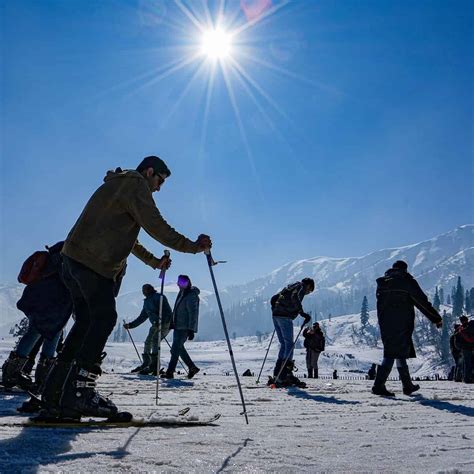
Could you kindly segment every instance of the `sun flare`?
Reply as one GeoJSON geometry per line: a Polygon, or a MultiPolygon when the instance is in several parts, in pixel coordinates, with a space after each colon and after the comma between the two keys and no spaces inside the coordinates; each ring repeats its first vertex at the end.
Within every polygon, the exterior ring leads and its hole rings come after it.
{"type": "Polygon", "coordinates": [[[222,60],[230,56],[231,50],[231,35],[221,28],[217,27],[217,28],[208,30],[203,33],[201,41],[201,53],[211,59],[217,59],[222,60]]]}

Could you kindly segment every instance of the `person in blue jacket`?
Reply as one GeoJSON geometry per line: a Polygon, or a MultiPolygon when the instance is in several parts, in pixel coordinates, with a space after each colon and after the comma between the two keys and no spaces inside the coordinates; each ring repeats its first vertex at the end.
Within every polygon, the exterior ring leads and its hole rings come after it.
{"type": "MultiPolygon", "coordinates": [[[[148,319],[151,324],[148,335],[145,341],[143,357],[143,363],[131,372],[138,372],[143,375],[156,375],[158,350],[159,314],[160,302],[161,296],[151,284],[143,284],[142,291],[145,298],[143,308],[140,314],[136,319],[129,323],[123,324],[126,329],[136,328],[148,319]]],[[[161,341],[165,338],[170,330],[170,325],[172,317],[172,311],[166,296],[163,295],[162,319],[161,332],[161,341]]]]}
{"type": "Polygon", "coordinates": [[[173,379],[179,357],[189,367],[188,378],[192,379],[200,370],[194,363],[185,348],[184,345],[187,340],[193,340],[194,336],[198,329],[199,305],[199,296],[200,290],[196,287],[192,285],[190,278],[186,275],[179,275],[177,284],[180,289],[174,305],[171,327],[174,329],[173,340],[171,351],[171,358],[166,372],[161,376],[164,378],[173,379]]]}

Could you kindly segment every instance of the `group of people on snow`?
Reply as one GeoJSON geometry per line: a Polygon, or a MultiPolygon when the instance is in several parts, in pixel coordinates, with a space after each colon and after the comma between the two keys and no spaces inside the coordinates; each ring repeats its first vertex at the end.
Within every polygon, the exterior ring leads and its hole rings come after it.
{"type": "MultiPolygon", "coordinates": [[[[58,314],[57,331],[63,329],[73,310],[74,322],[57,357],[53,357],[56,336],[44,333],[46,344],[44,358],[48,360],[48,369],[37,392],[40,396],[42,409],[39,416],[43,419],[79,419],[83,416],[112,417],[119,412],[116,405],[108,398],[100,394],[95,387],[100,376],[105,344],[117,322],[116,301],[120,284],[125,272],[127,259],[131,253],[154,269],[162,271],[169,269],[172,260],[166,253],[160,259],[143,247],[137,239],[140,229],[144,229],[150,236],[168,248],[181,252],[194,254],[210,250],[212,242],[208,235],[202,234],[194,241],[179,233],[165,221],[155,204],[152,194],[159,191],[171,174],[165,162],[155,155],[144,158],[135,170],[124,170],[120,168],[107,172],[103,183],[92,195],[64,242],[58,243],[56,267],[50,276],[38,278],[30,287],[36,291],[39,284],[56,285],[55,290],[63,293],[67,302],[58,314]]],[[[192,362],[184,348],[185,340],[192,339],[197,329],[196,298],[199,292],[189,281],[181,288],[175,307],[176,319],[172,355],[166,376],[171,379],[179,356],[189,364],[190,374],[199,370],[192,362]]],[[[25,352],[14,351],[4,365],[2,382],[7,384],[15,379],[11,375],[21,371],[28,359],[29,342],[25,352]]],[[[36,308],[19,307],[30,317],[31,327],[41,333],[35,322],[36,308]]],[[[35,259],[26,271],[31,277],[42,260],[35,259]]],[[[48,304],[43,304],[43,316],[53,314],[48,312],[48,304]]],[[[150,358],[153,354],[153,334],[150,339],[150,358]]],[[[36,341],[37,334],[28,336],[28,341],[36,341]]]]}
{"type": "Polygon", "coordinates": [[[448,377],[456,382],[461,382],[470,383],[474,380],[473,373],[474,366],[473,362],[474,354],[474,320],[470,320],[467,316],[464,315],[459,318],[459,323],[454,325],[454,331],[450,338],[450,345],[451,353],[455,363],[448,377]]]}
{"type": "MultiPolygon", "coordinates": [[[[203,233],[194,241],[179,233],[163,219],[151,195],[160,190],[171,174],[165,162],[154,155],[144,158],[135,170],[116,169],[107,173],[102,184],[91,197],[64,242],[59,242],[45,252],[37,252],[24,264],[19,280],[27,285],[17,307],[28,316],[30,324],[28,330],[3,366],[3,385],[8,386],[18,385],[37,394],[24,411],[41,409],[42,419],[79,419],[83,416],[112,417],[119,412],[114,403],[97,391],[96,384],[100,376],[105,344],[117,321],[116,300],[126,269],[127,259],[131,253],[152,268],[163,272],[170,268],[171,260],[168,254],[158,258],[142,246],[137,239],[141,228],[163,245],[176,251],[193,254],[209,251],[212,246],[211,238],[203,233]],[[33,383],[27,373],[27,366],[41,343],[42,348],[33,383]],[[59,352],[58,345],[63,330],[72,313],[75,320],[59,352]]],[[[415,321],[415,307],[440,329],[443,320],[408,270],[405,261],[397,261],[377,282],[377,314],[385,356],[376,371],[372,392],[377,395],[393,396],[385,384],[395,363],[406,395],[411,394],[421,388],[412,382],[406,359],[416,357],[412,337],[415,321]]],[[[188,377],[192,378],[199,370],[185,349],[185,342],[193,339],[198,327],[199,292],[187,275],[179,275],[178,282],[179,291],[172,311],[166,296],[158,294],[151,284],[143,285],[142,291],[145,298],[142,311],[136,319],[124,325],[126,329],[132,329],[149,320],[151,325],[144,347],[142,364],[133,371],[143,374],[157,374],[160,341],[174,329],[170,363],[162,377],[173,379],[179,357],[188,367],[188,377]]],[[[303,298],[315,290],[315,281],[309,277],[287,286],[271,298],[272,319],[280,347],[270,384],[277,386],[292,386],[305,387],[305,383],[295,376],[293,322],[299,315],[304,319],[299,333],[303,332],[308,378],[318,377],[318,357],[325,348],[325,338],[317,322],[308,328],[311,316],[303,310],[303,298]]],[[[458,377],[461,364],[465,380],[471,381],[472,346],[474,342],[472,321],[457,329],[453,343],[458,377]]]]}

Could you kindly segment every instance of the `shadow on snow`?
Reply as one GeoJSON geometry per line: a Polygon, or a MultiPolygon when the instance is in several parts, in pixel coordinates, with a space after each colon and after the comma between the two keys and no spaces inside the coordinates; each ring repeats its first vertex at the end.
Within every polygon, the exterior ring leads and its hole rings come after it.
{"type": "Polygon", "coordinates": [[[303,390],[296,388],[290,388],[287,393],[292,396],[303,399],[312,400],[318,402],[334,404],[343,405],[355,405],[361,403],[358,401],[349,401],[336,399],[334,396],[330,397],[319,395],[314,395],[310,394],[303,390]]]}

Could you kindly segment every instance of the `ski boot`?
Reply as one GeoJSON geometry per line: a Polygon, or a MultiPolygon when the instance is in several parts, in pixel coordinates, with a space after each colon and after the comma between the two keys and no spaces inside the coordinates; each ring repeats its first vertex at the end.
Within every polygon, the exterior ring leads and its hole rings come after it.
{"type": "Polygon", "coordinates": [[[382,365],[379,365],[377,371],[376,376],[372,390],[373,394],[381,396],[393,397],[396,395],[393,393],[388,391],[385,386],[386,381],[391,371],[391,368],[388,368],[382,365]]]}
{"type": "Polygon", "coordinates": [[[149,356],[149,361],[146,367],[139,371],[140,376],[141,375],[156,375],[157,365],[157,354],[152,354],[150,355],[149,356]]]}
{"type": "Polygon", "coordinates": [[[189,371],[187,377],[188,379],[192,379],[200,370],[197,366],[193,366],[189,368],[189,371]]]}
{"type": "Polygon", "coordinates": [[[19,357],[16,352],[12,351],[9,356],[9,357],[4,363],[2,367],[2,383],[5,388],[11,388],[17,386],[26,391],[28,391],[32,387],[33,383],[30,377],[22,372],[25,365],[28,361],[28,357],[19,357]]]}
{"type": "Polygon", "coordinates": [[[297,372],[297,368],[295,366],[294,360],[289,360],[286,367],[287,371],[286,380],[290,387],[291,386],[295,386],[299,388],[305,388],[307,387],[306,383],[302,381],[293,374],[293,371],[297,372]]]}
{"type": "Polygon", "coordinates": [[[113,402],[96,391],[96,382],[102,372],[99,363],[93,364],[81,364],[76,362],[72,364],[64,384],[59,403],[59,417],[64,418],[80,419],[83,416],[88,416],[104,418],[111,418],[118,413],[118,409],[113,402]]]}
{"type": "Polygon", "coordinates": [[[138,373],[142,370],[146,368],[150,363],[150,356],[148,353],[144,353],[143,355],[142,353],[143,360],[142,364],[131,370],[131,373],[138,373]]]}
{"type": "MultiPolygon", "coordinates": [[[[169,370],[165,370],[167,371],[162,374],[161,373],[161,378],[166,379],[174,379],[174,372],[173,372],[169,370]]],[[[191,371],[190,372],[191,374],[191,371]]]]}
{"type": "Polygon", "coordinates": [[[416,384],[413,384],[411,378],[408,367],[399,367],[398,370],[401,382],[402,382],[403,389],[403,393],[406,395],[410,395],[420,389],[420,385],[416,384]]]}
{"type": "Polygon", "coordinates": [[[18,412],[23,413],[33,413],[38,412],[41,408],[41,403],[39,398],[44,388],[47,377],[49,372],[52,368],[56,359],[54,358],[48,358],[41,356],[36,367],[35,374],[35,382],[30,391],[38,396],[32,397],[27,401],[22,404],[17,410],[18,412]]]}

